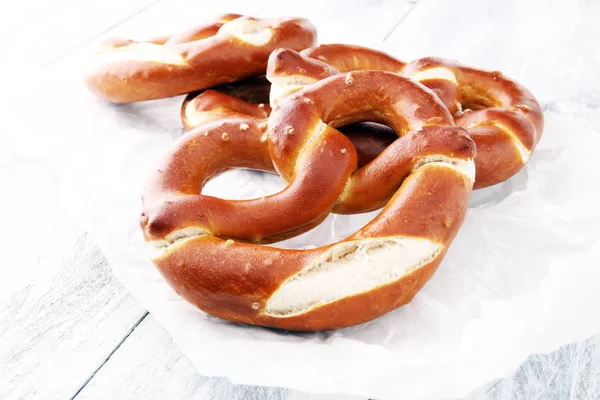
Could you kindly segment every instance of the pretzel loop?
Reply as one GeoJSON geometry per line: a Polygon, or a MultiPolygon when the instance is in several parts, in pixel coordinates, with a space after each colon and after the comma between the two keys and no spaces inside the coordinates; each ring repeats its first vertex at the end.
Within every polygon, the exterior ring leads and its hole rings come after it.
{"type": "Polygon", "coordinates": [[[210,314],[228,320],[295,330],[317,330],[338,328],[371,320],[409,302],[435,271],[463,221],[474,178],[474,144],[462,128],[452,126],[452,117],[433,93],[416,83],[392,73],[377,71],[363,71],[349,74],[337,74],[302,89],[282,100],[269,117],[270,128],[266,137],[261,118],[234,117],[200,126],[178,140],[149,181],[144,192],[141,224],[146,240],[155,246],[154,262],[169,284],[184,298],[210,314]],[[401,136],[394,144],[393,153],[387,150],[362,169],[369,172],[364,184],[378,185],[377,169],[369,169],[388,156],[388,170],[403,170],[384,191],[355,205],[356,209],[372,207],[368,202],[389,200],[379,215],[355,234],[341,242],[306,251],[276,249],[229,239],[234,238],[246,241],[273,241],[298,234],[318,224],[353,188],[357,157],[351,141],[334,127],[366,119],[381,121],[393,127],[401,136]],[[230,201],[202,195],[200,190],[207,180],[229,168],[272,169],[271,159],[289,184],[282,192],[259,199],[230,201]],[[259,146],[260,138],[268,139],[269,146],[259,146]],[[343,100],[332,94],[344,93],[343,100]]]}
{"type": "Polygon", "coordinates": [[[91,59],[85,68],[85,80],[88,87],[95,95],[112,102],[123,103],[171,97],[254,76],[264,73],[269,55],[275,48],[284,47],[300,50],[315,44],[317,32],[308,20],[297,18],[257,19],[228,13],[213,23],[178,35],[139,42],[117,39],[107,41],[91,59]]]}
{"type": "MultiPolygon", "coordinates": [[[[438,99],[419,85],[398,75],[380,71],[362,71],[336,75],[309,86],[283,100],[269,118],[269,138],[270,150],[275,168],[285,180],[290,180],[299,175],[306,166],[300,154],[327,151],[321,146],[332,141],[339,141],[342,158],[354,156],[354,149],[344,144],[345,137],[334,127],[362,121],[374,121],[388,125],[400,136],[429,127],[453,125],[452,117],[438,99]],[[330,93],[344,93],[344,96],[331,96],[330,93]]],[[[373,162],[352,173],[344,187],[344,193],[335,204],[334,212],[353,213],[369,211],[379,208],[389,200],[406,175],[406,168],[396,168],[394,160],[402,143],[386,148],[373,162]],[[386,180],[380,179],[383,171],[396,171],[388,175],[386,180]]],[[[322,166],[320,170],[325,171],[328,167],[322,166]]]]}
{"type": "Polygon", "coordinates": [[[493,185],[505,181],[518,172],[528,161],[541,137],[544,123],[542,109],[536,99],[525,87],[496,71],[485,71],[464,66],[454,61],[431,57],[422,58],[406,64],[378,51],[356,46],[333,44],[302,50],[301,55],[313,58],[334,66],[342,72],[370,69],[374,68],[394,72],[419,82],[433,90],[454,116],[456,124],[466,128],[477,144],[478,154],[475,160],[477,171],[476,189],[493,185]]]}

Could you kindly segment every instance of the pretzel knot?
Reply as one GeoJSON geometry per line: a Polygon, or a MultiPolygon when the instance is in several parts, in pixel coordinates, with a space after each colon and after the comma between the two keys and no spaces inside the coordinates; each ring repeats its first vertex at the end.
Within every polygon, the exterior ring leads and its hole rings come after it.
{"type": "MultiPolygon", "coordinates": [[[[185,129],[189,131],[211,122],[232,118],[240,119],[239,123],[266,127],[271,108],[269,102],[274,106],[284,98],[308,85],[322,79],[339,73],[340,72],[321,62],[305,57],[290,49],[278,49],[273,52],[269,58],[267,69],[267,75],[217,87],[200,92],[191,93],[185,99],[181,108],[181,118],[185,129]],[[245,117],[250,117],[250,121],[241,121],[245,117]]],[[[396,132],[384,125],[371,123],[358,123],[345,126],[340,129],[350,140],[357,151],[359,167],[370,163],[389,145],[397,138],[396,132]]],[[[252,147],[263,145],[266,151],[267,142],[263,140],[259,143],[255,143],[252,147]]],[[[276,172],[272,167],[269,172],[276,172]]]]}
{"type": "Polygon", "coordinates": [[[454,61],[431,57],[419,59],[407,64],[378,51],[357,46],[333,44],[303,50],[301,54],[331,65],[342,72],[371,69],[383,70],[397,73],[421,83],[435,92],[454,116],[456,124],[465,128],[477,144],[477,156],[475,162],[477,172],[476,189],[493,185],[504,181],[516,174],[528,161],[541,137],[544,124],[543,113],[540,105],[532,94],[522,85],[496,71],[486,71],[465,66],[454,61]]]}
{"type": "Polygon", "coordinates": [[[90,59],[85,71],[85,80],[89,89],[99,97],[113,102],[122,103],[164,98],[188,93],[221,84],[235,81],[264,73],[269,55],[275,48],[284,47],[300,50],[315,44],[317,32],[307,19],[296,18],[258,19],[228,13],[210,24],[176,35],[141,42],[119,39],[110,40],[103,44],[97,54],[90,59]]]}
{"type": "Polygon", "coordinates": [[[210,314],[228,320],[287,329],[311,331],[343,327],[371,320],[409,302],[435,271],[463,221],[474,180],[475,145],[463,128],[453,126],[452,116],[436,96],[420,84],[392,73],[379,71],[362,71],[335,75],[303,88],[283,99],[270,115],[267,134],[256,124],[239,123],[253,118],[219,120],[194,130],[177,141],[167,158],[151,177],[144,191],[141,224],[146,240],[156,246],[153,260],[166,280],[183,298],[210,314]],[[230,168],[268,169],[271,164],[289,184],[282,192],[252,200],[232,201],[202,195],[201,190],[206,180],[230,168]],[[383,207],[382,211],[374,220],[343,241],[311,250],[288,250],[262,246],[250,242],[272,242],[304,232],[321,222],[329,212],[360,212],[383,207]],[[400,137],[372,162],[357,170],[357,155],[351,141],[335,127],[359,121],[377,121],[392,127],[400,137]],[[260,136],[267,140],[268,148],[256,145],[260,136]]]}

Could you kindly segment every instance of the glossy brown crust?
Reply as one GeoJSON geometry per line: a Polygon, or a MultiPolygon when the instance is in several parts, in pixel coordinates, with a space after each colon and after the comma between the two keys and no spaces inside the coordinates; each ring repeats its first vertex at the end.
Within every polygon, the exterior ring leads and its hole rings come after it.
{"type": "Polygon", "coordinates": [[[216,90],[207,90],[199,94],[193,94],[186,96],[182,105],[181,112],[181,118],[185,129],[189,131],[197,127],[211,122],[233,117],[241,118],[250,117],[263,120],[262,122],[266,124],[266,118],[270,115],[271,109],[269,105],[264,103],[256,104],[245,101],[239,98],[222,93],[216,90]]]}
{"type": "MultiPolygon", "coordinates": [[[[434,94],[420,85],[396,74],[380,71],[358,71],[350,73],[336,75],[309,86],[283,100],[269,118],[269,142],[271,155],[276,169],[284,179],[288,180],[297,175],[304,165],[300,155],[305,153],[306,144],[310,142],[312,146],[340,135],[335,127],[362,121],[376,121],[391,127],[399,136],[437,126],[453,126],[453,120],[448,111],[434,94]],[[315,129],[324,128],[322,133],[315,135],[315,129]],[[344,93],[344,96],[331,96],[330,93],[344,93]]],[[[334,212],[349,213],[365,212],[381,207],[395,192],[405,175],[399,174],[386,175],[391,170],[404,170],[394,163],[399,151],[405,151],[400,141],[388,147],[373,161],[344,178],[348,182],[334,207],[334,212]],[[361,193],[360,202],[356,193],[361,193]],[[382,180],[385,175],[389,180],[382,180]]],[[[427,155],[428,146],[422,145],[418,147],[420,157],[427,155]]],[[[347,148],[345,152],[354,154],[354,148],[347,148]]],[[[321,176],[328,175],[324,171],[321,176]]]]}
{"type": "MultiPolygon", "coordinates": [[[[234,118],[243,124],[242,118],[251,117],[251,123],[266,129],[268,116],[272,110],[268,103],[268,95],[271,84],[264,77],[221,86],[200,93],[196,92],[186,96],[181,109],[181,117],[185,130],[189,131],[212,122],[234,118]],[[264,102],[266,93],[266,104],[264,102]]],[[[398,138],[395,132],[390,128],[384,125],[375,123],[357,123],[341,127],[340,131],[349,138],[357,152],[358,166],[362,167],[377,158],[381,152],[398,138]]],[[[251,136],[257,141],[251,146],[264,146],[264,151],[268,151],[267,142],[256,136],[251,136]]],[[[229,134],[240,134],[229,132],[229,134]]]]}
{"type": "Polygon", "coordinates": [[[281,48],[276,50],[270,55],[267,70],[267,79],[280,78],[288,78],[292,76],[301,76],[310,80],[317,81],[339,73],[339,71],[330,65],[308,57],[305,57],[292,49],[285,49],[281,48]]]}
{"type": "Polygon", "coordinates": [[[340,72],[348,72],[362,70],[378,70],[392,72],[401,73],[405,67],[405,63],[385,53],[368,48],[354,45],[340,44],[327,44],[307,49],[301,51],[301,55],[319,60],[332,66],[340,72]]]}
{"type": "MultiPolygon", "coordinates": [[[[347,240],[353,240],[376,237],[411,236],[429,238],[445,245],[443,251],[430,262],[394,282],[363,293],[341,299],[296,316],[286,317],[272,316],[265,312],[267,302],[277,289],[289,278],[299,272],[334,245],[304,251],[280,249],[224,240],[211,235],[198,236],[171,247],[153,261],[170,286],[186,300],[211,315],[227,320],[291,330],[312,331],[341,328],[369,321],[411,301],[414,296],[425,284],[436,270],[463,221],[471,192],[472,182],[458,172],[442,167],[432,167],[418,170],[406,179],[399,191],[375,219],[347,240]]],[[[461,156],[467,157],[474,154],[474,146],[472,142],[461,156]]]]}
{"type": "Polygon", "coordinates": [[[331,65],[342,72],[369,69],[379,69],[398,73],[411,79],[420,77],[419,82],[433,90],[455,117],[456,124],[466,128],[477,144],[478,154],[475,160],[477,171],[475,189],[491,186],[503,182],[515,174],[525,165],[540,139],[542,134],[544,123],[543,113],[540,104],[528,90],[517,82],[496,71],[486,71],[465,66],[454,61],[431,57],[422,58],[407,64],[379,51],[360,47],[340,44],[333,44],[302,50],[301,55],[315,58],[331,65]],[[453,76],[454,81],[418,74],[438,67],[444,68],[453,76]],[[523,157],[523,149],[527,154],[523,157]]]}
{"type": "Polygon", "coordinates": [[[146,214],[145,234],[147,239],[157,239],[165,236],[177,229],[195,227],[219,236],[254,242],[271,242],[297,235],[317,225],[333,210],[342,213],[364,212],[379,208],[388,201],[420,158],[434,153],[453,157],[468,139],[461,129],[456,129],[456,137],[465,137],[455,143],[448,142],[446,134],[453,121],[447,110],[434,94],[420,85],[393,73],[378,71],[361,71],[336,75],[309,86],[283,100],[269,118],[269,153],[277,171],[289,184],[279,193],[257,199],[234,202],[200,194],[202,185],[215,174],[209,167],[227,168],[229,161],[239,163],[245,151],[250,158],[256,154],[265,154],[258,144],[259,131],[266,126],[257,120],[251,123],[241,120],[222,120],[208,126],[201,126],[180,141],[151,183],[144,195],[145,202],[156,208],[146,214]],[[357,170],[357,153],[349,139],[333,127],[364,121],[380,121],[392,127],[399,135],[406,135],[408,140],[395,142],[369,164],[357,170]],[[170,200],[164,204],[158,200],[167,196],[170,200]],[[331,93],[344,93],[344,96],[331,96],[331,93]]]}
{"type": "Polygon", "coordinates": [[[257,143],[256,136],[247,142],[239,143],[247,134],[258,135],[252,128],[242,133],[238,124],[228,121],[215,123],[214,129],[203,126],[183,137],[169,159],[159,167],[161,171],[149,185],[144,195],[144,204],[148,204],[150,208],[144,207],[148,220],[145,229],[147,239],[160,238],[177,229],[191,226],[205,230],[219,236],[254,242],[272,242],[296,235],[313,227],[325,218],[345,185],[345,179],[356,165],[356,154],[344,154],[331,150],[340,146],[340,141],[347,147],[351,147],[349,140],[342,135],[324,146],[324,151],[311,152],[305,159],[307,167],[292,180],[281,193],[252,200],[232,201],[199,194],[204,182],[215,174],[229,168],[253,168],[252,165],[239,166],[240,162],[256,157],[265,147],[250,148],[251,144],[257,143]],[[325,175],[319,169],[322,162],[332,167],[325,175]],[[168,202],[163,201],[165,197],[169,198],[168,202]],[[224,166],[222,160],[228,161],[224,166]]]}
{"type": "MultiPolygon", "coordinates": [[[[221,236],[256,242],[270,242],[299,234],[318,224],[332,211],[343,213],[364,212],[379,208],[387,202],[420,157],[438,153],[452,157],[454,149],[434,141],[426,143],[417,135],[411,135],[412,147],[401,142],[384,150],[376,159],[355,172],[357,165],[357,154],[351,142],[333,127],[368,120],[381,122],[391,126],[399,135],[430,128],[435,138],[435,126],[451,126],[453,122],[447,110],[431,92],[409,80],[392,73],[377,71],[362,71],[353,73],[336,75],[309,86],[284,100],[269,118],[269,133],[270,155],[277,170],[289,184],[281,193],[257,199],[236,202],[234,206],[228,201],[198,194],[206,178],[201,171],[191,175],[186,168],[178,167],[176,160],[169,160],[163,170],[176,187],[182,187],[182,180],[193,179],[183,187],[192,187],[190,194],[196,196],[179,198],[166,204],[149,219],[147,237],[165,236],[176,228],[195,226],[221,236]],[[407,153],[412,155],[406,163],[396,166],[396,160],[407,153]],[[344,97],[333,97],[328,94],[344,92],[344,97]],[[335,152],[330,149],[337,146],[343,147],[343,151],[335,152]],[[315,129],[324,129],[317,137],[313,137],[315,129]],[[413,107],[413,101],[421,105],[417,108],[413,107]],[[214,207],[222,210],[213,214],[214,207]],[[261,210],[271,210],[267,215],[261,210]]],[[[190,148],[202,151],[210,146],[221,156],[228,154],[224,146],[230,146],[253,125],[264,127],[261,123],[247,124],[241,121],[221,121],[215,129],[205,126],[199,127],[209,135],[190,148]]],[[[199,156],[175,152],[174,156],[187,162],[197,160],[199,156]]],[[[254,151],[247,142],[243,147],[245,151],[254,151]]],[[[196,139],[196,135],[188,135],[188,140],[196,139]]],[[[253,143],[256,147],[256,134],[253,143]]]]}
{"type": "Polygon", "coordinates": [[[270,103],[273,108],[286,97],[301,89],[305,86],[339,73],[339,71],[329,65],[318,60],[303,56],[291,49],[278,49],[270,55],[268,63],[266,77],[272,83],[270,97],[270,103]]]}
{"type": "MultiPolygon", "coordinates": [[[[436,96],[422,86],[395,74],[375,70],[336,75],[309,86],[284,99],[269,118],[268,147],[259,145],[266,137],[258,118],[220,120],[197,128],[178,140],[150,178],[144,191],[141,224],[146,241],[166,241],[164,250],[153,260],[167,282],[186,300],[212,315],[228,320],[286,329],[309,331],[339,328],[372,320],[410,301],[435,271],[463,221],[473,182],[457,170],[434,164],[415,169],[416,161],[426,155],[443,156],[470,161],[475,155],[475,145],[462,128],[453,126],[452,118],[436,96]],[[400,279],[366,292],[344,298],[294,316],[275,316],[266,312],[267,302],[286,280],[306,268],[333,245],[306,251],[277,249],[249,243],[274,241],[302,232],[319,223],[340,200],[354,178],[357,162],[356,152],[348,138],[331,126],[358,122],[365,119],[382,121],[401,134],[390,151],[386,150],[374,161],[360,170],[367,170],[382,157],[387,157],[387,170],[400,170],[391,177],[378,175],[376,168],[361,183],[370,184],[377,197],[389,200],[378,217],[346,240],[357,241],[380,237],[410,237],[425,238],[441,245],[441,251],[427,263],[400,279]],[[202,195],[201,190],[208,179],[230,168],[272,169],[271,158],[290,183],[281,193],[255,200],[230,201],[202,195]],[[169,234],[186,228],[194,228],[194,234],[179,242],[169,241],[169,234]],[[397,184],[389,186],[390,193],[376,189],[382,182],[395,180],[397,184]],[[331,93],[344,93],[344,100],[337,97],[331,93]],[[406,98],[419,102],[418,109],[406,98]]],[[[359,208],[374,200],[361,198],[359,208]]]]}
{"type": "Polygon", "coordinates": [[[405,69],[404,76],[411,77],[419,72],[438,67],[444,68],[454,75],[456,83],[441,79],[431,79],[420,82],[442,94],[441,98],[452,111],[457,103],[459,106],[455,113],[456,124],[466,128],[477,144],[478,154],[475,160],[477,175],[474,188],[480,188],[490,186],[504,181],[518,172],[526,163],[541,137],[544,125],[543,111],[537,100],[524,86],[496,71],[486,71],[465,66],[454,61],[439,58],[429,57],[410,62],[405,69]]]}
{"type": "MultiPolygon", "coordinates": [[[[182,116],[186,124],[186,108],[191,105],[194,112],[207,113],[208,121],[215,115],[216,121],[199,126],[178,140],[149,181],[144,192],[141,224],[146,241],[163,242],[166,247],[154,261],[167,282],[186,300],[208,313],[227,320],[293,330],[309,331],[340,328],[372,320],[410,301],[434,273],[463,221],[473,182],[457,170],[435,164],[414,170],[418,161],[427,156],[442,156],[468,160],[475,156],[475,145],[462,128],[454,127],[451,115],[435,95],[422,86],[395,74],[377,71],[333,75],[282,99],[268,120],[269,132],[265,135],[266,122],[257,106],[215,91],[208,91],[183,103],[182,116]],[[394,282],[314,308],[298,315],[276,316],[266,312],[268,301],[286,280],[303,270],[336,244],[308,251],[284,250],[260,246],[249,242],[272,242],[302,233],[320,223],[334,207],[340,212],[362,212],[386,205],[380,215],[347,240],[353,242],[380,237],[412,237],[425,238],[441,245],[441,251],[424,265],[394,282]],[[280,193],[254,200],[230,201],[202,195],[202,188],[209,179],[230,168],[247,168],[272,171],[272,160],[290,184],[280,193]],[[401,137],[393,142],[372,161],[357,170],[358,157],[351,141],[334,127],[349,124],[349,136],[361,137],[354,123],[366,120],[381,122],[393,128],[401,137]],[[187,228],[193,230],[184,241],[175,242],[168,237],[187,228]]],[[[299,60],[282,51],[283,58],[282,70],[271,69],[270,73],[285,75],[299,60]]],[[[317,69],[301,68],[300,73],[319,74],[318,64],[317,69]]],[[[373,140],[358,139],[374,149],[373,140]]],[[[382,125],[374,125],[378,130],[388,130],[382,125]]],[[[271,59],[282,62],[279,55],[271,59]]]]}
{"type": "MultiPolygon", "coordinates": [[[[301,54],[291,49],[278,49],[270,55],[268,64],[266,78],[273,82],[274,86],[285,86],[284,93],[279,93],[279,97],[271,96],[270,102],[274,107],[286,96],[290,95],[307,85],[340,73],[339,71],[328,64],[301,54]]],[[[367,122],[362,122],[339,127],[339,130],[349,138],[357,152],[359,168],[368,164],[376,158],[387,147],[395,141],[398,137],[394,130],[382,124],[367,122]]]]}
{"type": "Polygon", "coordinates": [[[262,74],[265,72],[269,55],[275,48],[284,47],[300,50],[315,44],[316,38],[315,28],[307,20],[298,18],[258,19],[230,14],[218,19],[215,23],[169,38],[162,38],[144,42],[135,42],[128,40],[112,40],[104,44],[97,55],[92,58],[86,68],[84,76],[88,88],[97,96],[112,102],[123,103],[171,97],[262,74]],[[230,34],[223,25],[241,21],[257,21],[268,26],[271,33],[270,39],[262,45],[254,45],[230,34]],[[150,48],[176,62],[154,61],[152,57],[148,58],[140,48],[139,43],[143,43],[144,49],[150,48]]]}

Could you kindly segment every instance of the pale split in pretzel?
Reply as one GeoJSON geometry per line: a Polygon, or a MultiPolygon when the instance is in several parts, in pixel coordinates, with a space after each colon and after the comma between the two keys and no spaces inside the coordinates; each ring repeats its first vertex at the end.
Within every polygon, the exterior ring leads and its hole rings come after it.
{"type": "Polygon", "coordinates": [[[519,171],[528,161],[542,135],[544,123],[543,113],[540,105],[533,95],[524,86],[496,71],[486,71],[465,66],[454,61],[431,57],[424,58],[405,64],[384,53],[363,47],[340,44],[331,44],[303,50],[301,54],[331,65],[342,72],[358,70],[379,69],[394,72],[421,83],[434,91],[455,117],[456,124],[467,129],[477,145],[477,156],[475,160],[477,171],[476,189],[493,185],[507,180],[519,171]]]}
{"type": "Polygon", "coordinates": [[[228,320],[287,329],[311,331],[344,327],[372,320],[410,301],[436,270],[463,221],[474,179],[475,146],[463,128],[453,126],[452,117],[437,97],[421,85],[392,73],[376,71],[361,71],[335,75],[308,86],[283,99],[269,117],[268,148],[256,145],[265,134],[258,124],[247,124],[248,119],[218,121],[199,127],[180,138],[150,178],[144,191],[141,224],[145,238],[156,249],[152,259],[169,284],[185,299],[210,314],[228,320]],[[287,250],[261,246],[250,242],[269,242],[298,234],[316,225],[334,208],[349,212],[369,210],[385,205],[376,218],[356,233],[341,242],[311,250],[287,250]],[[201,195],[206,180],[230,168],[270,169],[271,161],[289,184],[282,192],[259,199],[232,201],[201,195]],[[401,136],[372,162],[358,169],[356,152],[351,141],[334,127],[358,121],[378,121],[391,127],[401,136]]]}
{"type": "Polygon", "coordinates": [[[316,31],[309,21],[299,18],[258,19],[231,14],[218,18],[215,22],[178,35],[141,42],[118,39],[109,40],[101,46],[97,54],[90,59],[85,68],[84,77],[88,88],[97,96],[112,102],[123,103],[171,97],[254,76],[264,74],[269,54],[278,47],[286,47],[299,50],[315,45],[316,31]]]}

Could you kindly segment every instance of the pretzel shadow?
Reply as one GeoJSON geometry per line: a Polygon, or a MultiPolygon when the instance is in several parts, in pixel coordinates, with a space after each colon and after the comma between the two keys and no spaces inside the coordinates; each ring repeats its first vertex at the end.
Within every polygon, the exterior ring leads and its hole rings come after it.
{"type": "Polygon", "coordinates": [[[123,104],[105,103],[103,109],[105,117],[112,118],[115,123],[121,128],[126,129],[140,130],[152,135],[164,135],[166,131],[174,140],[185,133],[180,117],[180,111],[184,96],[178,96],[171,98],[123,104]]]}
{"type": "MultiPolygon", "coordinates": [[[[250,333],[255,332],[257,336],[256,339],[260,340],[265,332],[278,337],[286,337],[287,340],[298,341],[302,342],[308,340],[312,341],[317,340],[321,342],[327,341],[331,336],[335,334],[336,330],[316,331],[317,332],[303,331],[295,331],[269,327],[266,327],[238,322],[227,321],[207,314],[205,318],[213,324],[225,325],[231,327],[239,327],[250,333]]],[[[270,337],[271,338],[262,338],[266,340],[271,340],[274,338],[270,337]]]]}
{"type": "Polygon", "coordinates": [[[492,186],[476,190],[473,191],[471,197],[468,208],[477,208],[491,206],[500,203],[510,196],[512,193],[521,188],[526,187],[529,179],[528,166],[525,166],[524,168],[508,180],[492,186]]]}

